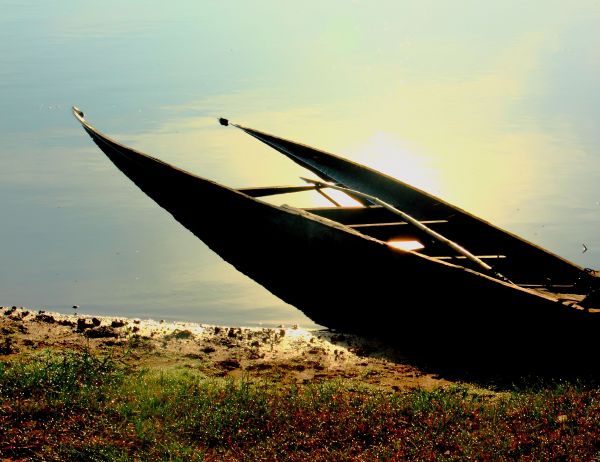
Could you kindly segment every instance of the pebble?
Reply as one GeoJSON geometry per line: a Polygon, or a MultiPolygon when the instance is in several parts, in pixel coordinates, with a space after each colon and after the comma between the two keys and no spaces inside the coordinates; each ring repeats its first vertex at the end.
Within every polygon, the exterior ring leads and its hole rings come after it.
{"type": "Polygon", "coordinates": [[[84,336],[88,338],[117,338],[118,334],[110,327],[106,326],[102,326],[94,329],[89,329],[84,332],[84,336]]]}
{"type": "Polygon", "coordinates": [[[50,315],[44,314],[44,312],[40,312],[40,314],[36,315],[35,319],[38,321],[48,323],[53,323],[55,322],[55,318],[54,317],[50,315]]]}
{"type": "Polygon", "coordinates": [[[115,328],[119,328],[124,326],[125,324],[125,322],[121,320],[113,320],[111,323],[111,327],[115,328]]]}
{"type": "Polygon", "coordinates": [[[87,323],[87,320],[84,318],[79,318],[77,321],[77,331],[80,332],[84,331],[86,329],[92,328],[95,326],[91,323],[87,323]]]}

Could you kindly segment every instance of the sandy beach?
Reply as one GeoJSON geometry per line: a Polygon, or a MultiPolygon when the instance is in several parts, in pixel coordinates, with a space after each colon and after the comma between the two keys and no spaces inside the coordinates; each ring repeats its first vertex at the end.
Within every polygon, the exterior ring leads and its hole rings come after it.
{"type": "Polygon", "coordinates": [[[450,384],[447,380],[421,370],[381,343],[360,337],[323,330],[307,330],[293,326],[282,326],[278,328],[252,328],[117,317],[67,315],[46,311],[35,311],[20,307],[0,307],[0,360],[17,360],[21,357],[40,353],[46,350],[88,350],[102,354],[110,354],[131,365],[153,369],[192,369],[210,377],[225,377],[274,380],[284,383],[307,383],[320,380],[342,379],[390,391],[418,387],[429,389],[450,384]]]}

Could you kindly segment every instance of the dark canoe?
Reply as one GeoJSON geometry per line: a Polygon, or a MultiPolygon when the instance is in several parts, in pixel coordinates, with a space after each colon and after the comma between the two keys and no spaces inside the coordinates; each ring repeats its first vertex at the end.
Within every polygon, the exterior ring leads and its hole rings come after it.
{"type": "MultiPolygon", "coordinates": [[[[74,108],[74,114],[90,137],[115,165],[143,191],[227,262],[321,325],[347,331],[393,336],[420,349],[425,346],[461,352],[464,356],[477,356],[483,351],[504,355],[508,350],[524,352],[533,345],[548,352],[562,339],[569,338],[585,349],[588,339],[597,331],[598,318],[594,310],[587,310],[576,304],[582,297],[562,301],[557,294],[518,286],[467,267],[451,263],[445,258],[391,248],[385,241],[360,232],[361,227],[387,228],[373,219],[388,220],[389,228],[407,227],[405,223],[392,223],[384,210],[378,207],[359,209],[313,209],[316,213],[291,207],[270,205],[252,196],[261,196],[254,190],[235,190],[189,173],[117,143],[99,132],[86,121],[80,111],[74,108]]],[[[561,265],[576,273],[581,269],[559,259],[561,265]]],[[[557,348],[554,354],[558,358],[565,349],[557,348]]],[[[427,208],[441,215],[434,204],[427,208]]],[[[359,186],[347,179],[344,184],[359,186]]]]}
{"type": "MultiPolygon", "coordinates": [[[[375,170],[327,152],[239,125],[234,125],[285,155],[295,162],[313,172],[321,178],[377,197],[393,205],[420,220],[443,220],[440,230],[445,237],[457,242],[477,255],[501,255],[505,257],[494,262],[495,269],[520,285],[535,286],[570,286],[580,279],[592,274],[575,264],[473,215],[434,196],[375,170]]],[[[337,212],[333,209],[330,213],[334,219],[337,212]]],[[[326,210],[323,215],[330,216],[326,210]]],[[[582,288],[584,293],[588,288],[582,288]]]]}

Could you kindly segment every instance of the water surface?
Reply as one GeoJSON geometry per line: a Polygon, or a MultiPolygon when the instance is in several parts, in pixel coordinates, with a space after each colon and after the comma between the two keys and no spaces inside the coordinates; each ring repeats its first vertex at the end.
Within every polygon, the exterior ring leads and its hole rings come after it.
{"type": "MultiPolygon", "coordinates": [[[[230,267],[129,182],[94,146],[69,114],[70,105],[79,105],[92,123],[111,136],[195,173],[237,187],[298,183],[305,171],[237,131],[218,126],[215,118],[220,116],[335,152],[390,173],[517,233],[581,265],[600,268],[600,130],[600,51],[600,7],[597,2],[497,2],[496,6],[473,1],[306,2],[301,5],[264,0],[253,2],[115,2],[3,2],[0,18],[0,100],[3,104],[0,133],[0,304],[68,311],[76,303],[85,312],[247,325],[312,324],[309,319],[230,267]]],[[[320,203],[319,196],[299,198],[305,205],[320,203]]]]}

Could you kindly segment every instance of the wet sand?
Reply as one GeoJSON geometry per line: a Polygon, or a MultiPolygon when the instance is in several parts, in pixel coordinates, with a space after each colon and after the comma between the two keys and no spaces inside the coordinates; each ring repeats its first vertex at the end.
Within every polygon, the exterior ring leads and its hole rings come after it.
{"type": "Polygon", "coordinates": [[[448,385],[449,381],[422,370],[382,343],[361,337],[324,330],[307,330],[293,326],[274,328],[253,328],[207,325],[203,324],[82,315],[69,315],[11,307],[0,307],[0,361],[15,360],[47,350],[56,351],[83,351],[87,349],[96,353],[113,355],[133,366],[157,370],[190,369],[209,377],[227,377],[277,381],[283,383],[306,383],[322,380],[342,379],[354,383],[391,391],[416,387],[431,388],[448,385]]]}

